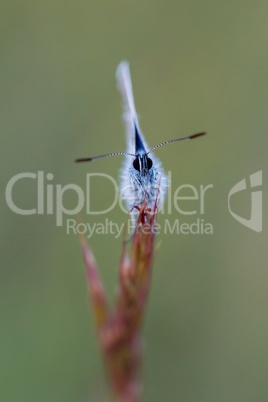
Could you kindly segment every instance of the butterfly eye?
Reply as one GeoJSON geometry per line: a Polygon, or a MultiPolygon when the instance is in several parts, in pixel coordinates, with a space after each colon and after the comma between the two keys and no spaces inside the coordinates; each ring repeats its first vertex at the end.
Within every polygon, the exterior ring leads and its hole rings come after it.
{"type": "Polygon", "coordinates": [[[147,157],[147,166],[149,171],[152,167],[153,165],[153,163],[151,159],[147,157]]]}
{"type": "Polygon", "coordinates": [[[133,166],[135,170],[140,171],[140,165],[139,160],[137,157],[133,162],[133,166]]]}

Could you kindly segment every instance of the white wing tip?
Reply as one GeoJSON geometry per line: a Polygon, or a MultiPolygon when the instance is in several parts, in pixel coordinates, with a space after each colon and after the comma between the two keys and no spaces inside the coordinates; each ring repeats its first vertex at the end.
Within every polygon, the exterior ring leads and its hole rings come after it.
{"type": "Polygon", "coordinates": [[[129,62],[125,60],[124,60],[120,62],[116,70],[116,76],[117,80],[119,80],[123,78],[121,77],[127,74],[129,75],[129,62]]]}

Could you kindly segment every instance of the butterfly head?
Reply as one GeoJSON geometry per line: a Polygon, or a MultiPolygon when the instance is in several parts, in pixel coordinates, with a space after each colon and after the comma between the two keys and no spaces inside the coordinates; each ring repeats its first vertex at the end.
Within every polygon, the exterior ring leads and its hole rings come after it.
{"type": "Polygon", "coordinates": [[[133,168],[143,176],[145,176],[152,167],[153,165],[152,159],[148,157],[146,153],[140,154],[142,153],[140,153],[136,155],[136,157],[133,162],[133,168]]]}
{"type": "Polygon", "coordinates": [[[152,159],[147,156],[147,154],[145,146],[139,131],[139,129],[137,124],[134,120],[135,136],[135,158],[133,162],[133,167],[137,173],[138,172],[139,172],[141,176],[145,176],[152,167],[153,164],[152,159]]]}

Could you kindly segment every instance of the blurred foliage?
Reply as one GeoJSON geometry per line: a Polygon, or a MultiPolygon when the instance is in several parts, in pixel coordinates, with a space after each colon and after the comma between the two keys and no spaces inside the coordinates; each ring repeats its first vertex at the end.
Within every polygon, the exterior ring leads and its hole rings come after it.
{"type": "MultiPolygon", "coordinates": [[[[85,189],[86,172],[108,173],[117,178],[121,159],[112,158],[81,166],[72,163],[78,157],[125,150],[124,131],[121,119],[121,99],[115,87],[115,68],[122,59],[130,60],[137,110],[141,116],[141,126],[151,146],[168,139],[207,130],[208,136],[199,140],[166,146],[157,152],[167,170],[172,172],[172,192],[182,183],[213,184],[214,188],[207,193],[204,217],[214,228],[214,235],[159,235],[161,246],[156,258],[151,298],[145,327],[146,353],[144,401],[223,402],[263,402],[268,400],[267,373],[268,368],[267,327],[267,233],[265,224],[262,233],[257,233],[241,225],[230,216],[227,205],[228,192],[235,183],[262,168],[265,180],[267,168],[267,136],[268,4],[265,0],[249,1],[151,1],[50,1],[17,0],[2,2],[0,8],[1,73],[0,77],[1,187],[3,191],[1,210],[1,279],[0,284],[1,336],[0,400],[4,402],[83,402],[91,398],[101,399],[105,382],[90,309],[88,305],[84,268],[78,238],[55,224],[55,214],[23,216],[13,213],[5,203],[4,191],[9,179],[17,173],[42,171],[53,174],[52,185],[74,183],[85,189]]],[[[121,242],[112,236],[94,235],[90,240],[111,298],[115,294],[121,242]]],[[[16,186],[14,197],[21,208],[35,208],[37,188],[31,180],[16,186]]],[[[94,190],[92,203],[101,207],[111,196],[111,188],[102,181],[94,190]]],[[[240,196],[234,207],[241,216],[250,217],[249,193],[240,196]]],[[[124,222],[125,216],[118,207],[106,216],[116,222],[124,222]]],[[[96,223],[99,218],[82,213],[81,218],[96,223]]],[[[179,218],[174,210],[172,217],[162,215],[159,221],[179,218]]],[[[268,216],[264,205],[264,223],[268,216]]]]}

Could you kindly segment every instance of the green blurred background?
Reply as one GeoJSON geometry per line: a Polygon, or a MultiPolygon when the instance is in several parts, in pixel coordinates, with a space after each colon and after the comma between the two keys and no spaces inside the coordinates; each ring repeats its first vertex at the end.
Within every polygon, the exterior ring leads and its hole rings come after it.
{"type": "MultiPolygon", "coordinates": [[[[171,145],[157,152],[166,170],[172,171],[173,190],[183,183],[214,185],[206,200],[205,219],[213,224],[214,235],[159,235],[161,246],[155,263],[153,283],[144,330],[145,341],[144,402],[178,401],[189,402],[263,402],[268,400],[267,252],[266,205],[264,201],[263,232],[257,233],[239,224],[228,212],[227,195],[233,184],[262,169],[265,182],[267,169],[267,137],[268,1],[162,1],[50,1],[17,0],[1,2],[0,130],[1,134],[1,271],[0,294],[1,317],[0,346],[0,402],[82,402],[90,400],[105,400],[105,380],[91,311],[88,305],[84,269],[78,237],[66,233],[66,227],[56,227],[54,215],[18,216],[7,207],[4,194],[8,180],[17,173],[43,171],[54,175],[52,185],[74,183],[85,189],[86,172],[108,173],[117,179],[121,158],[112,158],[85,165],[74,165],[74,158],[125,149],[124,130],[121,119],[121,100],[116,88],[115,69],[122,58],[130,61],[136,103],[141,119],[141,126],[151,146],[165,140],[206,130],[209,136],[195,141],[171,145]]],[[[111,299],[115,296],[121,238],[94,235],[90,241],[111,299]]],[[[14,188],[14,198],[20,207],[33,208],[36,202],[36,188],[30,179],[14,188]]],[[[102,182],[95,185],[92,202],[101,208],[111,197],[111,187],[102,182]]],[[[250,216],[250,194],[245,192],[234,199],[234,210],[245,218],[250,216]]],[[[126,218],[118,207],[104,217],[122,223],[126,218]]],[[[80,218],[96,223],[100,217],[87,217],[84,211],[80,218]]],[[[71,194],[65,205],[74,206],[77,199],[71,194]]],[[[167,216],[161,215],[158,222],[162,223],[167,216]]],[[[178,217],[174,210],[173,220],[178,217]]]]}

